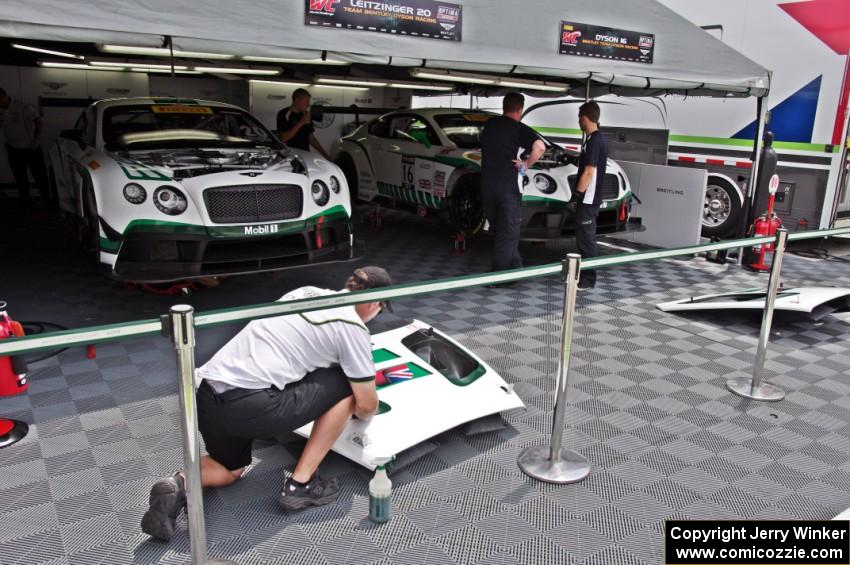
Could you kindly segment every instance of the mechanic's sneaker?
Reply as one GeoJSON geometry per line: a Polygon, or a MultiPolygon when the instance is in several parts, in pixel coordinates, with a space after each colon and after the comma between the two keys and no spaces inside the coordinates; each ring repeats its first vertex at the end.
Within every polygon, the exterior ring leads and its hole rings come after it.
{"type": "Polygon", "coordinates": [[[176,525],[176,516],[186,504],[185,481],[181,475],[176,475],[158,480],[151,489],[149,500],[149,508],[142,518],[141,525],[143,532],[157,539],[165,541],[170,540],[174,533],[176,525]]]}
{"type": "Polygon", "coordinates": [[[339,481],[335,478],[325,480],[316,475],[309,482],[303,485],[297,484],[290,478],[286,480],[283,488],[279,495],[278,501],[283,508],[288,511],[298,511],[309,507],[325,505],[336,500],[340,492],[339,481]]]}

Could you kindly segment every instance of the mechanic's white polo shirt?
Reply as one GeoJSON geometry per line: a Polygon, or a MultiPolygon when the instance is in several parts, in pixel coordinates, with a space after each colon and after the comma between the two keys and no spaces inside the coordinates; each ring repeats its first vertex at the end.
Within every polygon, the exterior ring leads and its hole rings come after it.
{"type": "MultiPolygon", "coordinates": [[[[347,377],[353,381],[366,381],[374,378],[375,372],[369,332],[352,305],[320,311],[286,315],[252,321],[196,372],[199,379],[207,379],[239,388],[254,389],[274,387],[284,389],[286,384],[298,381],[315,369],[339,364],[347,377]]],[[[339,291],[303,286],[286,294],[279,301],[292,300],[334,294],[339,291]]]]}

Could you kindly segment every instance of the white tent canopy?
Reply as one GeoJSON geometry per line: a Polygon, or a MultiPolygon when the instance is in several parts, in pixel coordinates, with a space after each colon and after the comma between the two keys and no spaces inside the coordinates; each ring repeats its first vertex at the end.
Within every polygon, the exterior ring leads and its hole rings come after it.
{"type": "Polygon", "coordinates": [[[222,52],[238,55],[314,59],[326,52],[328,57],[356,63],[517,74],[564,79],[576,84],[591,80],[593,95],[612,93],[643,96],[671,92],[692,95],[725,96],[764,96],[770,88],[769,72],[666,7],[653,0],[542,0],[521,3],[514,0],[453,0],[462,6],[462,42],[458,42],[361,31],[305,26],[303,1],[253,0],[249,2],[180,0],[87,0],[81,3],[64,0],[0,0],[0,36],[20,38],[161,46],[169,35],[176,50],[222,52]],[[559,21],[563,20],[655,34],[654,63],[645,64],[558,54],[559,21]]]}

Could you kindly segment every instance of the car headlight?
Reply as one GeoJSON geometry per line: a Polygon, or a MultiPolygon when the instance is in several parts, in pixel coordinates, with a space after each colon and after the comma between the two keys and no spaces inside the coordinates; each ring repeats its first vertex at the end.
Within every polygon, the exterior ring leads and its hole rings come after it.
{"type": "Polygon", "coordinates": [[[168,215],[178,215],[182,213],[186,210],[188,203],[186,196],[177,188],[169,186],[161,186],[155,190],[153,197],[154,205],[162,212],[168,215]]]}
{"type": "Polygon", "coordinates": [[[133,204],[141,204],[146,200],[147,196],[146,190],[141,185],[134,183],[129,183],[123,189],[123,195],[127,201],[133,204]]]}
{"type": "Polygon", "coordinates": [[[545,194],[551,194],[556,191],[557,185],[554,179],[547,175],[542,173],[534,176],[534,183],[536,188],[541,192],[545,194]]]}
{"type": "Polygon", "coordinates": [[[317,180],[312,183],[311,191],[311,195],[315,203],[319,206],[323,206],[328,203],[330,196],[330,192],[327,185],[320,180],[317,180]]]}
{"type": "Polygon", "coordinates": [[[341,188],[340,185],[339,181],[336,176],[331,176],[330,179],[330,187],[332,191],[336,194],[339,194],[341,188]]]}

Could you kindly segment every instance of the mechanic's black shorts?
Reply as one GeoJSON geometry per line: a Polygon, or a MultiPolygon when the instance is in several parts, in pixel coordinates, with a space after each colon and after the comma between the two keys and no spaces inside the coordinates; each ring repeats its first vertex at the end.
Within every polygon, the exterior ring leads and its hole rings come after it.
{"type": "Polygon", "coordinates": [[[253,390],[238,388],[219,394],[204,380],[197,392],[199,430],[203,438],[210,456],[229,470],[244,468],[251,463],[252,439],[273,440],[318,418],[339,402],[352,394],[350,385],[339,365],[327,368],[321,368],[309,373],[300,381],[288,384],[282,391],[275,388],[253,390]]]}

